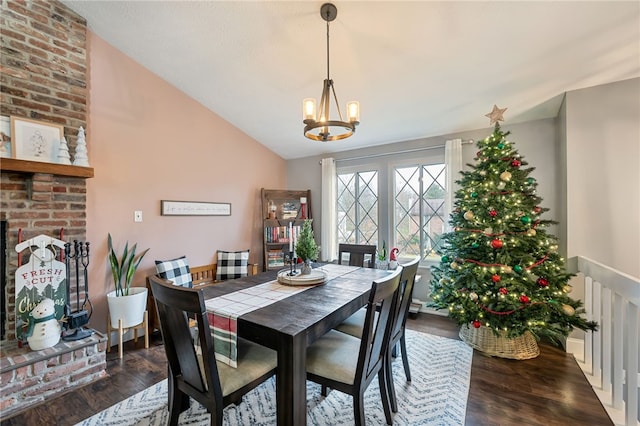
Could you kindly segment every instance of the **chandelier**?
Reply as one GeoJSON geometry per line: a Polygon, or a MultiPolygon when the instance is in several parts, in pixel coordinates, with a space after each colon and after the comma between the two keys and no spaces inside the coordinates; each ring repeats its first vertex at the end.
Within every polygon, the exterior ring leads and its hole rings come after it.
{"type": "Polygon", "coordinates": [[[321,6],[320,12],[321,16],[327,23],[327,77],[324,81],[319,107],[316,110],[316,102],[315,98],[307,98],[303,100],[303,111],[304,135],[310,139],[324,142],[344,139],[350,137],[355,131],[356,127],[359,123],[359,103],[355,101],[348,102],[346,108],[348,121],[344,121],[340,108],[335,91],[334,81],[330,78],[329,65],[329,22],[334,20],[337,15],[337,8],[332,3],[326,3],[321,6]],[[331,120],[330,115],[330,106],[332,95],[334,100],[339,120],[331,120]]]}

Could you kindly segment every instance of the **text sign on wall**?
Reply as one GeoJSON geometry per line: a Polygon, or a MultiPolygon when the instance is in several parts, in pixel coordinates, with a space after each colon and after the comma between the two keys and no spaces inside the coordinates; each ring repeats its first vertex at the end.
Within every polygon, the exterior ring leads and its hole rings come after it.
{"type": "Polygon", "coordinates": [[[231,203],[201,202],[177,201],[161,200],[161,215],[166,216],[227,216],[231,215],[231,203]]]}

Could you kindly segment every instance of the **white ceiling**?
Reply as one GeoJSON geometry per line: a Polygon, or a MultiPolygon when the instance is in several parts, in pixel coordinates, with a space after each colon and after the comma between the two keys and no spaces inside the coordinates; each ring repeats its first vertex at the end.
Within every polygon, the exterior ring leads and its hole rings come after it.
{"type": "Polygon", "coordinates": [[[494,104],[506,108],[505,124],[556,116],[563,92],[640,76],[640,2],[588,1],[584,2],[380,1],[339,1],[337,19],[330,24],[331,52],[331,74],[343,112],[347,101],[359,100],[361,108],[361,123],[353,137],[342,141],[321,143],[303,137],[302,98],[319,97],[326,74],[326,25],[319,12],[323,1],[61,1],[87,19],[89,29],[103,39],[284,158],[289,159],[489,127],[486,115],[494,104]]]}

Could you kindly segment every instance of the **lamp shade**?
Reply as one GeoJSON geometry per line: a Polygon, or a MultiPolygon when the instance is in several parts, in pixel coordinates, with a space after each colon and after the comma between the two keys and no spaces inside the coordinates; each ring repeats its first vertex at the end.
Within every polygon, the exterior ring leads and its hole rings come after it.
{"type": "Polygon", "coordinates": [[[360,115],[359,102],[357,101],[351,101],[347,103],[347,109],[348,121],[352,123],[361,121],[360,120],[360,115]]]}
{"type": "Polygon", "coordinates": [[[315,120],[316,116],[316,102],[315,98],[305,98],[303,101],[303,120],[309,120],[307,119],[315,120]]]}

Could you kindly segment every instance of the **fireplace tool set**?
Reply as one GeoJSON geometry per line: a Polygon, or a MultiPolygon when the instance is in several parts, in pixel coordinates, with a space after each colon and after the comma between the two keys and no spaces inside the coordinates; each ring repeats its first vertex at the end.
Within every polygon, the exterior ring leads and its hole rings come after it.
{"type": "Polygon", "coordinates": [[[89,263],[89,242],[81,242],[74,240],[72,253],[72,243],[65,243],[66,285],[66,295],[65,316],[66,320],[62,335],[62,339],[68,341],[78,340],[92,335],[95,331],[83,327],[88,323],[93,311],[93,306],[88,296],[88,274],[87,270],[89,263]],[[70,294],[71,286],[71,273],[72,267],[75,272],[76,296],[75,310],[72,310],[70,294]],[[84,299],[81,305],[80,286],[81,281],[83,282],[84,294],[84,299]]]}

